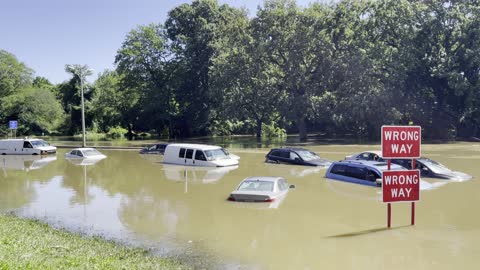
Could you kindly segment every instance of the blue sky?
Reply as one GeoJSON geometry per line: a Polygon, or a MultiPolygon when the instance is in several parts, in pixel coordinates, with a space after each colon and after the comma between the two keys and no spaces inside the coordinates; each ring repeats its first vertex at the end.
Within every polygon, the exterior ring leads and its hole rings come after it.
{"type": "MultiPolygon", "coordinates": [[[[95,75],[87,79],[94,82],[98,73],[108,69],[113,69],[114,56],[124,40],[127,33],[139,25],[143,25],[151,23],[163,23],[166,18],[168,11],[181,4],[192,2],[185,0],[81,0],[76,1],[66,0],[6,0],[1,3],[0,14],[0,48],[14,54],[17,58],[36,71],[35,75],[45,77],[54,83],[59,83],[70,78],[64,70],[65,64],[86,64],[95,71],[95,75]]],[[[255,14],[257,7],[264,0],[219,0],[220,3],[226,3],[236,7],[246,7],[251,14],[255,14]]],[[[299,5],[306,6],[314,0],[296,0],[299,5]]]]}

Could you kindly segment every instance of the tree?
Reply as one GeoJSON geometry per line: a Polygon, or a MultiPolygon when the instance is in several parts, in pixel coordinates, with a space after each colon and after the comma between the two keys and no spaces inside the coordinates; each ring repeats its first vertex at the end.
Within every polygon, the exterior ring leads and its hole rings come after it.
{"type": "Polygon", "coordinates": [[[246,15],[231,21],[224,33],[226,33],[225,38],[217,43],[217,49],[218,53],[213,60],[212,77],[212,90],[222,97],[219,107],[221,108],[219,115],[225,117],[220,121],[252,119],[256,126],[256,138],[262,137],[262,125],[272,123],[276,124],[281,116],[279,110],[285,102],[285,94],[278,79],[281,71],[269,62],[265,42],[260,39],[254,39],[250,20],[246,15]]]}
{"type": "Polygon", "coordinates": [[[0,98],[7,96],[22,88],[30,85],[32,80],[33,70],[29,68],[23,63],[18,61],[18,59],[12,54],[4,50],[0,50],[0,98]]]}
{"type": "Polygon", "coordinates": [[[117,53],[115,62],[117,65],[117,71],[122,77],[119,90],[121,95],[126,102],[122,103],[121,110],[125,123],[128,127],[130,135],[133,131],[134,125],[139,122],[144,122],[143,128],[147,129],[153,127],[157,127],[157,130],[167,127],[169,131],[170,137],[174,137],[175,118],[178,112],[178,106],[176,100],[176,64],[171,53],[166,35],[165,29],[160,25],[151,24],[147,26],[141,26],[131,31],[117,53]]]}
{"type": "MultiPolygon", "coordinates": [[[[78,123],[82,123],[82,130],[85,130],[87,120],[84,120],[85,108],[85,99],[89,100],[91,97],[90,91],[86,91],[86,77],[94,73],[89,69],[87,65],[80,65],[77,64],[73,65],[65,65],[65,71],[69,73],[74,77],[68,82],[60,85],[58,91],[59,98],[62,100],[62,103],[64,110],[71,115],[64,128],[68,130],[71,135],[78,131],[78,123]],[[78,105],[80,102],[80,109],[78,105]]],[[[88,103],[86,109],[88,112],[88,103]]]]}
{"type": "Polygon", "coordinates": [[[100,74],[93,86],[93,96],[91,102],[92,112],[91,112],[94,117],[93,121],[98,125],[99,131],[106,133],[110,128],[122,125],[122,107],[124,102],[128,102],[127,100],[123,100],[120,89],[121,77],[114,71],[109,71],[107,70],[100,74]]]}
{"type": "Polygon", "coordinates": [[[286,94],[287,105],[283,113],[296,124],[301,141],[307,139],[307,129],[306,122],[308,118],[313,116],[313,99],[326,91],[329,80],[331,63],[331,46],[328,34],[324,31],[327,6],[319,5],[314,8],[303,10],[298,7],[294,1],[288,0],[265,1],[264,6],[259,9],[253,23],[255,39],[261,40],[266,43],[266,53],[269,57],[269,62],[282,71],[278,80],[282,82],[282,87],[286,94]]]}
{"type": "Polygon", "coordinates": [[[199,135],[206,135],[209,128],[210,116],[215,114],[215,108],[222,100],[211,88],[211,76],[210,72],[213,67],[213,58],[217,54],[216,43],[226,34],[222,31],[231,21],[235,21],[238,16],[243,16],[242,12],[227,5],[218,5],[217,0],[198,0],[188,4],[183,4],[169,12],[168,18],[165,24],[169,38],[172,43],[172,51],[178,64],[177,72],[179,84],[177,90],[176,99],[179,105],[179,124],[180,134],[184,136],[199,135]]]}

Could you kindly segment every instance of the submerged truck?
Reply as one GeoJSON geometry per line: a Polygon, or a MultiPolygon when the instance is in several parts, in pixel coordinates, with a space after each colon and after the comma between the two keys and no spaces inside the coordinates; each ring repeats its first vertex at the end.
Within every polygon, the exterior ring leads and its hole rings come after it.
{"type": "Polygon", "coordinates": [[[41,139],[32,139],[27,138],[23,139],[6,139],[0,140],[0,155],[41,155],[52,154],[56,153],[57,148],[51,145],[45,141],[41,139]]]}

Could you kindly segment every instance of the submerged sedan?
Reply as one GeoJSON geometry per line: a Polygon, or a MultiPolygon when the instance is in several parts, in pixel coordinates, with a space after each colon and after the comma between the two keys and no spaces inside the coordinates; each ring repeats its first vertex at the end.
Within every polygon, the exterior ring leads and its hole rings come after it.
{"type": "MultiPolygon", "coordinates": [[[[426,158],[420,158],[416,160],[416,169],[419,169],[422,177],[426,177],[446,179],[450,180],[461,181],[466,181],[472,179],[472,176],[465,173],[451,170],[445,166],[440,163],[430,159],[426,158]]],[[[411,160],[405,159],[393,159],[391,163],[397,164],[404,167],[408,169],[412,169],[411,160]]]]}
{"type": "Polygon", "coordinates": [[[228,200],[233,201],[258,202],[273,202],[277,200],[281,200],[288,192],[290,188],[295,188],[295,185],[289,185],[284,178],[278,177],[248,177],[242,181],[236,189],[232,192],[228,198],[228,200]]]}
{"type": "MultiPolygon", "coordinates": [[[[459,181],[464,181],[472,179],[472,176],[461,172],[451,170],[445,166],[438,162],[427,158],[420,158],[416,160],[416,168],[414,169],[419,169],[422,177],[438,178],[459,181]]],[[[348,156],[345,157],[345,160],[356,160],[377,161],[388,162],[384,158],[383,160],[381,151],[367,151],[348,156]]],[[[412,169],[411,159],[392,159],[391,163],[399,165],[407,169],[412,169]]]]}
{"type": "Polygon", "coordinates": [[[76,148],[65,154],[66,159],[92,159],[98,160],[106,158],[106,156],[97,150],[93,148],[76,148]]]}

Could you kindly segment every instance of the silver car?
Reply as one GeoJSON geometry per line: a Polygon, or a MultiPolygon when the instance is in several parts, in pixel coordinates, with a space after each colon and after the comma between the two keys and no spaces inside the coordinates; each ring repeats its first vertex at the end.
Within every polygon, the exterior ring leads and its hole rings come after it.
{"type": "Polygon", "coordinates": [[[295,188],[295,185],[289,185],[285,179],[281,177],[248,177],[242,181],[236,189],[232,192],[228,198],[228,200],[233,201],[258,202],[273,202],[277,200],[281,200],[288,192],[290,188],[295,188]]]}

